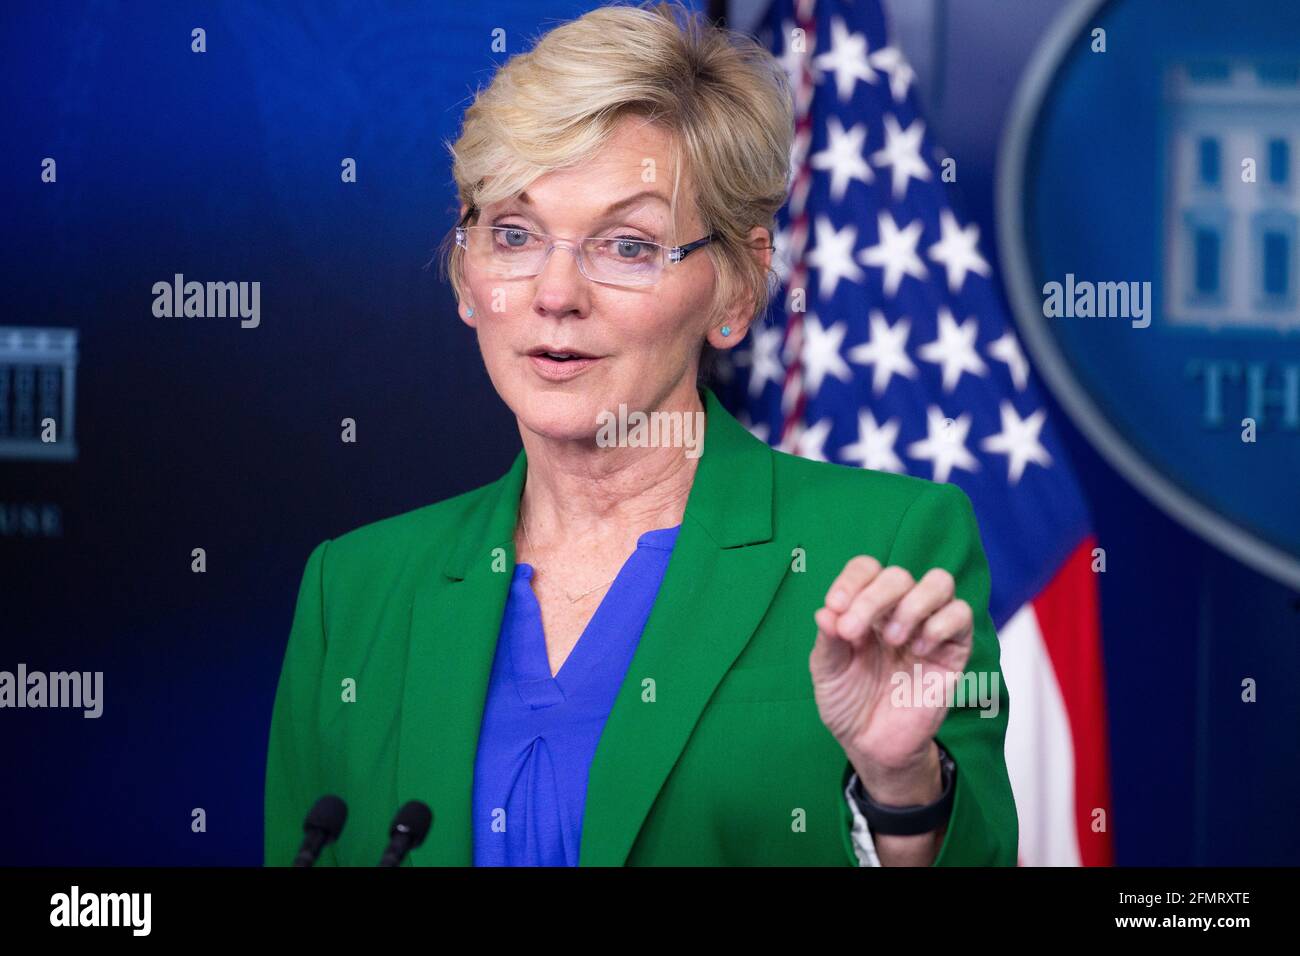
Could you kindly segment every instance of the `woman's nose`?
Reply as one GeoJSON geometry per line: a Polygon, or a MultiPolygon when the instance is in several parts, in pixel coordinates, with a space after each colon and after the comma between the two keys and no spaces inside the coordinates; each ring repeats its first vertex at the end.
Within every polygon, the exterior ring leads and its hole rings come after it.
{"type": "Polygon", "coordinates": [[[556,243],[549,251],[536,280],[535,304],[549,313],[564,314],[580,308],[586,279],[581,270],[579,262],[579,251],[576,244],[556,243]],[[561,252],[568,252],[566,256],[556,255],[561,252]]]}

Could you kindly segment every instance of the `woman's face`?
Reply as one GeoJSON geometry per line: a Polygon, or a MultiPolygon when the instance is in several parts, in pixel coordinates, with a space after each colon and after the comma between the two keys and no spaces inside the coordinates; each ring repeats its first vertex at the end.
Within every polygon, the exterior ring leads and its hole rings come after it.
{"type": "MultiPolygon", "coordinates": [[[[734,330],[726,339],[707,323],[716,274],[704,246],[676,264],[666,264],[656,284],[642,287],[623,287],[591,281],[580,273],[574,250],[557,245],[538,276],[508,279],[486,275],[464,261],[465,299],[460,305],[461,318],[475,330],[488,374],[499,394],[526,428],[547,438],[594,441],[602,410],[617,414],[620,403],[630,411],[693,407],[698,352],[706,334],[714,347],[730,347],[743,338],[744,315],[728,319],[734,330]],[[586,353],[595,359],[575,365],[529,355],[540,348],[586,353]]],[[[673,179],[667,134],[641,117],[626,117],[605,147],[578,166],[548,173],[534,181],[520,196],[488,205],[480,213],[476,225],[508,225],[569,239],[591,236],[630,236],[673,245],[669,202],[673,179]],[[614,205],[636,195],[636,201],[611,211],[614,205]]],[[[692,184],[683,176],[675,242],[686,244],[707,235],[690,201],[692,184]]]]}

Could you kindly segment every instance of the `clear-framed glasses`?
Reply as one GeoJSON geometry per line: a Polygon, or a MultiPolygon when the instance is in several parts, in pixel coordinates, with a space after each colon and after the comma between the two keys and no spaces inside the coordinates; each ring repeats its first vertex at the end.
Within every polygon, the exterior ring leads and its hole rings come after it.
{"type": "Polygon", "coordinates": [[[513,226],[462,225],[456,226],[455,241],[465,252],[469,263],[486,274],[501,278],[520,278],[536,276],[541,273],[554,249],[562,245],[575,254],[581,274],[592,281],[622,286],[644,286],[656,284],[668,264],[680,262],[693,251],[719,238],[715,233],[685,245],[670,247],[632,235],[591,237],[569,240],[513,226]]]}

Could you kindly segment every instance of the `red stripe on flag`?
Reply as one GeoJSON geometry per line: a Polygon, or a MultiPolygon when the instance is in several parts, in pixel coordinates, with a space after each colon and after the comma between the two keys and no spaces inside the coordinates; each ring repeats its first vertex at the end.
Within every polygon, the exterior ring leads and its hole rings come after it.
{"type": "Polygon", "coordinates": [[[1068,715],[1074,751],[1075,779],[1075,817],[1081,863],[1086,866],[1113,866],[1112,818],[1110,796],[1104,676],[1098,615],[1097,582],[1091,567],[1095,538],[1089,534],[1063,564],[1061,569],[1032,603],[1068,715]],[[1093,813],[1096,808],[1105,810],[1105,831],[1093,832],[1093,813]]]}

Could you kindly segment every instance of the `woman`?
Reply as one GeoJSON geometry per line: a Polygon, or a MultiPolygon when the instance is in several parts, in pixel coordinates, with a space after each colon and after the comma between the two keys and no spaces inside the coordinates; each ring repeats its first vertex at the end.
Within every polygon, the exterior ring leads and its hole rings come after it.
{"type": "Polygon", "coordinates": [[[452,152],[462,211],[448,263],[463,322],[474,329],[491,382],[517,418],[523,447],[510,471],[495,483],[321,543],[308,560],[275,705],[268,758],[266,863],[288,864],[299,844],[303,816],[317,796],[333,791],[348,801],[351,822],[321,862],[373,866],[386,843],[393,810],[414,798],[433,808],[433,830],[407,861],[417,865],[866,865],[1015,864],[1018,826],[1002,751],[1008,707],[988,605],[989,575],[969,499],[955,485],[810,461],[772,450],[742,427],[696,379],[711,350],[733,349],[768,304],[773,217],[785,199],[793,121],[781,67],[753,42],[663,7],[604,7],[557,28],[505,65],[469,109],[452,152]],[[991,677],[997,698],[980,710],[937,692],[963,672],[991,677]],[[664,441],[637,441],[607,424],[640,412],[687,426],[664,441]],[[704,420],[702,454],[688,425],[704,420]]]}

